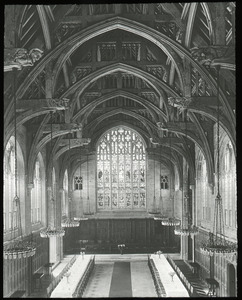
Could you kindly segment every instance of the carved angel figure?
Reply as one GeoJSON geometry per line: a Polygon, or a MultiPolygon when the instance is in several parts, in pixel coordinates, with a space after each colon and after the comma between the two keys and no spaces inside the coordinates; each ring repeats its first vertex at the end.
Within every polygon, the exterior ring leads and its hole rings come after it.
{"type": "Polygon", "coordinates": [[[5,48],[4,51],[4,71],[12,71],[14,67],[15,68],[21,71],[23,67],[29,66],[33,66],[35,62],[39,60],[43,55],[43,51],[37,48],[35,48],[31,49],[28,53],[28,50],[24,48],[5,48]]]}

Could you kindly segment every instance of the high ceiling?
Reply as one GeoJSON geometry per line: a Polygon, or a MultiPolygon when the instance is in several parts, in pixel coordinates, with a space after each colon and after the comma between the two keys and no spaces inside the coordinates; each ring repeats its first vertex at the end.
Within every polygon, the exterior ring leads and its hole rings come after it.
{"type": "MultiPolygon", "coordinates": [[[[52,120],[53,126],[53,158],[67,160],[68,138],[71,137],[71,159],[75,162],[79,156],[81,139],[91,138],[91,143],[81,149],[94,150],[96,141],[107,129],[118,124],[130,126],[142,134],[148,146],[158,158],[166,162],[168,158],[179,167],[183,155],[194,170],[194,144],[201,149],[207,161],[210,179],[212,183],[214,170],[213,159],[213,125],[216,121],[217,111],[217,74],[215,68],[209,69],[194,58],[190,50],[195,47],[204,48],[213,45],[218,54],[217,58],[223,59],[228,51],[234,51],[234,37],[233,33],[235,2],[210,2],[208,3],[176,3],[130,4],[42,5],[10,5],[5,7],[5,48],[24,48],[29,50],[35,48],[45,51],[43,57],[33,66],[28,66],[17,72],[17,124],[25,126],[30,139],[28,154],[28,167],[30,175],[37,153],[50,145],[50,111],[54,111],[52,120]],[[169,102],[170,97],[189,99],[189,109],[185,110],[169,102]],[[59,99],[67,99],[68,109],[58,109],[59,99]],[[170,146],[172,150],[172,157],[168,156],[170,146]]],[[[235,149],[235,67],[223,64],[220,73],[220,120],[222,126],[229,136],[235,149]]],[[[14,126],[13,72],[4,72],[5,145],[13,133],[14,126]]]]}

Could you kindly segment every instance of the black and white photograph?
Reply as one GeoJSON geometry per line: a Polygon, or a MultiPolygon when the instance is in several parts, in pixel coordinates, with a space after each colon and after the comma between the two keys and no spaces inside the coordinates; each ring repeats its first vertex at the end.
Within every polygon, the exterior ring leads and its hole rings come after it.
{"type": "Polygon", "coordinates": [[[3,298],[159,298],[238,297],[237,271],[238,257],[236,128],[236,99],[235,27],[236,2],[191,2],[93,3],[89,2],[76,4],[4,4],[4,8],[3,123],[3,298]]]}

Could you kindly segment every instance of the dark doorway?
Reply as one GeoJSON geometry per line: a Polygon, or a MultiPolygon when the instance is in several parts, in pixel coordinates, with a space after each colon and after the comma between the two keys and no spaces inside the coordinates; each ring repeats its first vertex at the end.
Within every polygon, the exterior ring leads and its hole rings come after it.
{"type": "Polygon", "coordinates": [[[228,280],[228,296],[231,297],[235,297],[236,295],[236,287],[235,276],[236,278],[235,273],[235,268],[233,264],[228,264],[228,269],[227,267],[228,273],[227,272],[228,280]]]}

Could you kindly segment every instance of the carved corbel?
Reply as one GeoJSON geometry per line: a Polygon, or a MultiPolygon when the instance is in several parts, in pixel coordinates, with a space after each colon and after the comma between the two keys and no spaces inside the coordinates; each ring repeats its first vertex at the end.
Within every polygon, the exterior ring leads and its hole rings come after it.
{"type": "Polygon", "coordinates": [[[88,145],[91,141],[91,139],[89,138],[79,138],[81,139],[76,139],[72,140],[72,144],[75,145],[81,145],[79,146],[88,145]]]}
{"type": "Polygon", "coordinates": [[[168,104],[171,106],[175,107],[180,111],[178,112],[183,112],[184,110],[189,108],[189,107],[192,102],[192,98],[190,97],[168,97],[168,104]]]}
{"type": "Polygon", "coordinates": [[[167,125],[163,122],[157,122],[156,124],[159,130],[168,132],[168,130],[167,125]]]}
{"type": "Polygon", "coordinates": [[[235,70],[235,51],[234,47],[230,46],[225,46],[213,45],[215,46],[194,47],[190,49],[192,57],[202,65],[203,65],[207,68],[214,68],[217,66],[219,66],[233,70],[235,70]]]}
{"type": "Polygon", "coordinates": [[[43,55],[43,51],[37,48],[35,48],[31,49],[28,53],[28,50],[24,48],[5,48],[4,51],[4,72],[11,71],[15,68],[18,70],[22,70],[23,67],[33,66],[35,62],[39,60],[43,55]]]}
{"type": "Polygon", "coordinates": [[[73,124],[73,126],[70,131],[73,132],[77,132],[78,131],[82,132],[83,128],[83,124],[81,123],[77,124],[73,124]]]}

